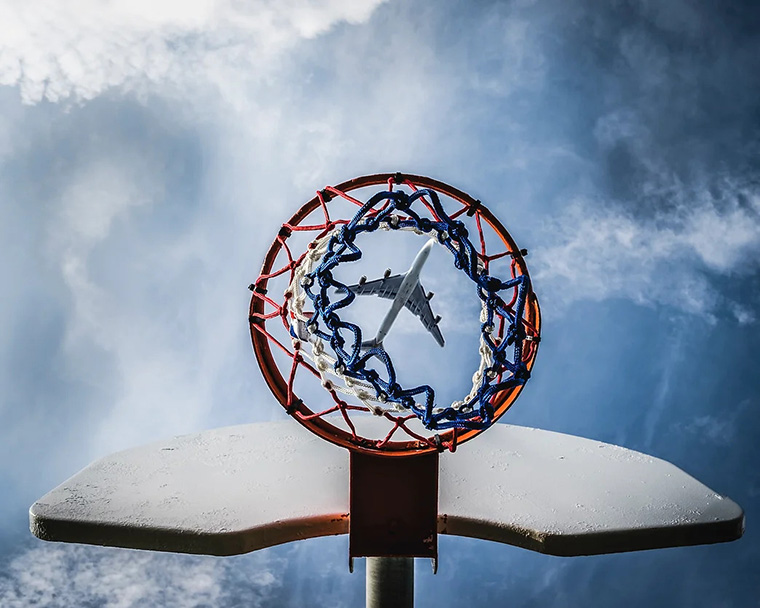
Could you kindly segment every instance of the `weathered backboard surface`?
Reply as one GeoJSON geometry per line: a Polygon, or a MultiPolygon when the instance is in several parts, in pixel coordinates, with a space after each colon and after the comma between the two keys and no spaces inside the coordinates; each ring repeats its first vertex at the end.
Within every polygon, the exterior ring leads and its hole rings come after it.
{"type": "MultiPolygon", "coordinates": [[[[40,499],[30,509],[30,529],[40,539],[165,551],[219,555],[240,554],[285,542],[349,532],[348,452],[313,435],[291,420],[216,429],[123,451],[97,461],[40,499]]],[[[443,453],[440,460],[438,532],[506,543],[549,554],[571,556],[731,541],[743,535],[744,518],[741,508],[667,462],[626,449],[586,439],[541,430],[498,424],[453,454],[443,453]]]]}

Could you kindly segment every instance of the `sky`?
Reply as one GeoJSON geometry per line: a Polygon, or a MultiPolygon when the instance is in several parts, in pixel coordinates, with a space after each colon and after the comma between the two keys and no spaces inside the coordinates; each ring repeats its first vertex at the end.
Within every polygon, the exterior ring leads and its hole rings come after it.
{"type": "Polygon", "coordinates": [[[316,539],[226,559],[44,543],[28,533],[27,507],[46,492],[99,456],[169,436],[284,417],[260,377],[250,346],[247,290],[279,225],[317,189],[363,174],[398,170],[439,178],[485,201],[529,254],[527,260],[545,320],[534,376],[503,422],[543,428],[623,445],[668,460],[745,508],[746,535],[735,543],[593,557],[558,558],[477,540],[441,537],[439,574],[417,564],[417,606],[536,606],[751,606],[760,598],[760,544],[754,523],[760,514],[759,314],[760,294],[760,8],[747,4],[673,0],[502,2],[265,1],[0,0],[0,314],[0,606],[356,606],[364,600],[363,566],[348,574],[346,537],[316,539]]]}

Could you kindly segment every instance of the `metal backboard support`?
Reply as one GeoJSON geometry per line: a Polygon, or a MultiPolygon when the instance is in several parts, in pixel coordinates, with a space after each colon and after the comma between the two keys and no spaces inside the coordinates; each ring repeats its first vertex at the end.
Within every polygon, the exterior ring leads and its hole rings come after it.
{"type": "Polygon", "coordinates": [[[429,557],[437,564],[437,532],[439,453],[433,452],[412,457],[390,458],[350,451],[349,558],[360,557],[429,557]]]}

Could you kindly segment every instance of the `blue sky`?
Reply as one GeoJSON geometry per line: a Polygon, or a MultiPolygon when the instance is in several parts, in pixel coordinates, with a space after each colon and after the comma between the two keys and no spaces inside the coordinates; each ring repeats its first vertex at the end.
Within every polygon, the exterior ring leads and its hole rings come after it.
{"type": "Polygon", "coordinates": [[[749,3],[665,2],[320,2],[126,2],[2,0],[0,27],[0,276],[4,287],[0,301],[0,605],[51,606],[357,605],[363,596],[363,575],[346,572],[346,538],[319,539],[226,560],[41,543],[27,532],[27,508],[34,500],[98,456],[159,438],[214,427],[282,417],[260,378],[249,344],[247,318],[248,286],[279,223],[317,189],[360,174],[401,170],[442,179],[484,200],[530,253],[528,261],[546,320],[534,378],[504,420],[613,442],[669,460],[745,508],[748,526],[744,539],[731,544],[565,560],[474,540],[442,538],[440,572],[434,578],[421,563],[417,583],[418,606],[450,606],[470,596],[475,606],[639,606],[748,606],[760,596],[756,520],[760,514],[758,330],[760,227],[760,77],[760,11],[749,3]]]}

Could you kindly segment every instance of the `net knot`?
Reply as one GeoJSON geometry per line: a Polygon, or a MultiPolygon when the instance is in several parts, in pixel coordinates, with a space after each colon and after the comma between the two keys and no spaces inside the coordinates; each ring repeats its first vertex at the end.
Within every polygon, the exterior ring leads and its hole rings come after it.
{"type": "Polygon", "coordinates": [[[356,232],[350,229],[347,225],[343,225],[340,230],[339,234],[339,238],[341,242],[348,244],[353,243],[356,237],[356,232]]]}
{"type": "Polygon", "coordinates": [[[395,199],[393,204],[395,208],[401,211],[409,211],[411,204],[409,196],[404,192],[399,190],[394,192],[395,199]]]}
{"type": "Polygon", "coordinates": [[[531,376],[531,371],[525,366],[519,368],[514,374],[514,379],[524,384],[531,376]]]}
{"type": "Polygon", "coordinates": [[[431,232],[433,225],[430,219],[426,218],[420,218],[417,223],[418,223],[418,227],[421,232],[426,233],[431,232]]]}
{"type": "Polygon", "coordinates": [[[469,233],[464,223],[460,221],[456,220],[451,223],[448,228],[449,235],[454,239],[458,241],[462,241],[468,237],[469,233]]]}
{"type": "MultiPolygon", "coordinates": [[[[502,287],[502,282],[497,278],[487,274],[485,274],[480,277],[478,281],[483,288],[487,291],[493,293],[499,291],[502,287]]],[[[494,305],[496,304],[496,298],[489,298],[489,304],[494,305]]]]}

